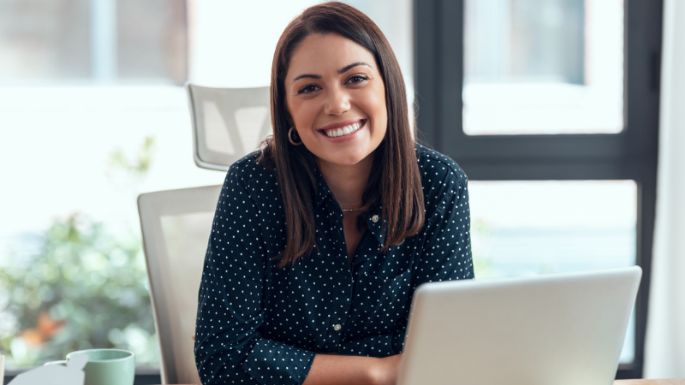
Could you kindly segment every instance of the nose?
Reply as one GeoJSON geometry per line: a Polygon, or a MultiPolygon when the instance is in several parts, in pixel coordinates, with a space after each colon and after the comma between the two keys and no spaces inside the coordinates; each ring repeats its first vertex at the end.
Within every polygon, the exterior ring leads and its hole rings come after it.
{"type": "Polygon", "coordinates": [[[324,113],[331,115],[342,115],[350,109],[350,104],[349,95],[345,90],[338,87],[333,87],[328,89],[329,90],[325,104],[324,113]]]}

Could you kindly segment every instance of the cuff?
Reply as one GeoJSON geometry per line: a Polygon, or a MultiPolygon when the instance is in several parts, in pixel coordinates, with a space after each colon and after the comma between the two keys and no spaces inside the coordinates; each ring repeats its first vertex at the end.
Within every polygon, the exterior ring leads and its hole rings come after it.
{"type": "Polygon", "coordinates": [[[313,352],[267,339],[259,339],[253,347],[251,352],[243,364],[244,369],[254,380],[263,385],[299,385],[303,383],[308,373],[315,355],[313,352]]]}

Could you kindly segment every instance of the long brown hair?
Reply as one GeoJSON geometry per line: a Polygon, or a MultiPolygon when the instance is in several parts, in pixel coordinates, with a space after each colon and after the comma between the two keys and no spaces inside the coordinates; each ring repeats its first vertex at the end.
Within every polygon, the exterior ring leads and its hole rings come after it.
{"type": "Polygon", "coordinates": [[[292,54],[300,42],[308,35],[314,33],[332,33],[340,35],[365,48],[372,53],[384,82],[388,123],[386,135],[379,147],[375,150],[373,168],[363,197],[364,208],[380,202],[382,209],[382,218],[386,223],[383,250],[402,243],[406,237],[416,235],[424,224],[424,199],[413,139],[409,122],[405,87],[399,64],[385,36],[370,18],[355,8],[339,2],[330,2],[310,7],[290,22],[280,37],[273,57],[270,92],[271,113],[273,136],[265,141],[259,161],[265,165],[275,167],[284,203],[287,242],[280,259],[280,266],[286,266],[312,251],[315,244],[315,221],[313,211],[316,185],[315,172],[316,164],[315,157],[303,146],[294,146],[288,142],[288,131],[292,120],[287,109],[285,91],[285,79],[292,54]]]}

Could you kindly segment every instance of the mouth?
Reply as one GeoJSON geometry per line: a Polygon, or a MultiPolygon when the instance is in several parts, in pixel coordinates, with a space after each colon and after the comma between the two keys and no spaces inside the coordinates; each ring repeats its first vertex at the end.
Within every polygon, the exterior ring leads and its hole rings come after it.
{"type": "Polygon", "coordinates": [[[357,121],[347,122],[338,123],[329,125],[318,130],[320,132],[324,135],[330,138],[337,138],[345,136],[351,135],[360,130],[364,126],[367,121],[366,119],[361,119],[357,121]]]}

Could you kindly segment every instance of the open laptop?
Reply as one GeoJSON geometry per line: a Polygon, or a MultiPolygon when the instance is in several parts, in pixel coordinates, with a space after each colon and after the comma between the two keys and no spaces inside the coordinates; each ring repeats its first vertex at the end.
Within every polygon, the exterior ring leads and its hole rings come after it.
{"type": "Polygon", "coordinates": [[[399,385],[611,385],[614,379],[629,319],[632,312],[641,275],[641,268],[635,266],[613,270],[486,281],[457,281],[425,284],[418,288],[414,295],[399,375],[399,385]]]}

